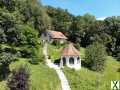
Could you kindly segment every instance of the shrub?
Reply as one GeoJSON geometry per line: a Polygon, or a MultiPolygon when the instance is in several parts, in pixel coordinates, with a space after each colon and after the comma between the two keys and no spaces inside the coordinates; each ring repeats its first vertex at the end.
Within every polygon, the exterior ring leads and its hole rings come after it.
{"type": "Polygon", "coordinates": [[[120,53],[118,53],[117,56],[117,60],[120,61],[120,53]]]}
{"type": "Polygon", "coordinates": [[[3,52],[1,53],[0,54],[0,78],[2,79],[6,78],[10,71],[9,69],[9,65],[12,61],[13,60],[16,58],[13,54],[9,53],[3,52]]]}
{"type": "Polygon", "coordinates": [[[76,46],[75,47],[79,50],[80,48],[80,44],[78,43],[74,45],[76,46]]]}
{"type": "Polygon", "coordinates": [[[106,59],[105,58],[106,54],[104,46],[99,43],[96,42],[86,48],[85,59],[85,61],[88,67],[91,67],[89,68],[95,71],[102,71],[104,68],[104,64],[106,59]]]}
{"type": "Polygon", "coordinates": [[[38,48],[30,48],[29,50],[31,51],[32,55],[30,61],[31,64],[38,64],[39,62],[43,62],[44,56],[42,53],[42,50],[40,46],[36,47],[38,48]]]}
{"type": "Polygon", "coordinates": [[[10,90],[29,90],[29,82],[28,84],[29,81],[30,73],[28,69],[28,67],[24,66],[20,66],[19,68],[12,71],[12,75],[10,79],[8,79],[7,84],[10,90]]]}

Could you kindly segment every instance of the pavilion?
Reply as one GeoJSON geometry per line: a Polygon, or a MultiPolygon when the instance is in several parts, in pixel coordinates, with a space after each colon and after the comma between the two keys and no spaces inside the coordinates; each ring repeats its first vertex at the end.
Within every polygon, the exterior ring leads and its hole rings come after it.
{"type": "Polygon", "coordinates": [[[70,68],[79,69],[81,68],[81,63],[80,52],[74,47],[72,43],[71,43],[66,47],[64,48],[61,54],[60,67],[66,66],[70,68]]]}

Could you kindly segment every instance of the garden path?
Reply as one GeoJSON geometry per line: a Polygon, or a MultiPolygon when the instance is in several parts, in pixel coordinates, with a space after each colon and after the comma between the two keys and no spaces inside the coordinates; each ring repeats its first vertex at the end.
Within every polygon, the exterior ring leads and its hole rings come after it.
{"type": "Polygon", "coordinates": [[[48,59],[48,54],[47,49],[48,51],[47,47],[47,43],[46,42],[43,49],[43,53],[45,57],[46,63],[49,67],[54,69],[56,71],[59,78],[61,82],[61,90],[71,90],[70,86],[69,85],[68,81],[64,73],[60,68],[59,66],[54,64],[54,63],[51,62],[51,59],[48,59]]]}

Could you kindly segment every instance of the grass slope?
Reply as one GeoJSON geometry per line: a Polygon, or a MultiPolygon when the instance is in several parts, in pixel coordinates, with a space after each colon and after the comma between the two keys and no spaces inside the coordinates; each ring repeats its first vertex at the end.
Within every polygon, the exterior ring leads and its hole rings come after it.
{"type": "Polygon", "coordinates": [[[65,74],[67,77],[69,82],[72,89],[73,90],[110,90],[111,88],[111,80],[120,80],[120,72],[118,72],[118,70],[120,67],[120,62],[119,62],[115,60],[111,57],[108,56],[107,59],[104,72],[102,73],[92,72],[94,71],[89,70],[86,68],[82,67],[82,69],[78,71],[72,70],[68,68],[65,68],[64,70],[65,74]]]}
{"type": "MultiPolygon", "coordinates": [[[[61,53],[65,46],[66,48],[67,44],[59,47],[55,46],[51,44],[48,44],[48,51],[49,55],[52,60],[56,60],[60,59],[60,57],[61,53]]],[[[80,55],[82,59],[84,59],[85,49],[84,48],[80,48],[79,52],[80,50],[80,55]]]]}
{"type": "Polygon", "coordinates": [[[63,46],[59,47],[55,46],[51,44],[48,44],[48,52],[51,59],[54,60],[60,59],[61,52],[63,48],[63,46]]]}
{"type": "MultiPolygon", "coordinates": [[[[30,74],[31,72],[30,79],[30,90],[60,90],[60,82],[57,76],[57,75],[54,70],[49,68],[45,65],[43,64],[33,65],[27,62],[27,59],[21,59],[17,61],[12,63],[10,66],[11,71],[12,70],[15,68],[16,68],[20,65],[27,65],[30,69],[30,74]]],[[[6,90],[6,81],[2,81],[1,83],[0,81],[0,90],[6,90]]]]}

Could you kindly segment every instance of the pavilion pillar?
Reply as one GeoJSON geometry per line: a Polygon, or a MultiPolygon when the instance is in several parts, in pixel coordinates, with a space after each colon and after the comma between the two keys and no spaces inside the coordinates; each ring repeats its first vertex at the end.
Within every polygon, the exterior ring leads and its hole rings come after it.
{"type": "Polygon", "coordinates": [[[80,57],[79,61],[80,69],[81,67],[81,59],[80,57]]]}
{"type": "Polygon", "coordinates": [[[60,65],[61,69],[63,66],[63,58],[61,56],[60,65]]]}
{"type": "Polygon", "coordinates": [[[69,68],[70,63],[69,65],[69,56],[66,56],[66,64],[69,68]]]}
{"type": "Polygon", "coordinates": [[[77,65],[77,57],[74,57],[74,65],[77,65]]]}

